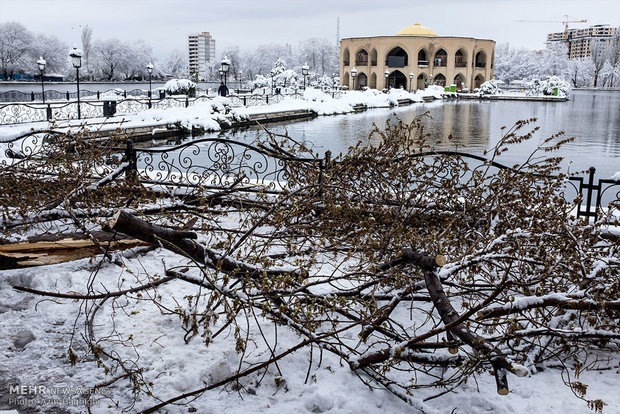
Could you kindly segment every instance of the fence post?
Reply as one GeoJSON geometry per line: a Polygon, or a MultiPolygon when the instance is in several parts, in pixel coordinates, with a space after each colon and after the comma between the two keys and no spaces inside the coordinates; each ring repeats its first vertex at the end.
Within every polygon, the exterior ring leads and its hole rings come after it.
{"type": "Polygon", "coordinates": [[[325,157],[319,161],[319,175],[318,179],[319,189],[319,197],[321,197],[322,199],[323,193],[323,176],[324,172],[328,167],[331,160],[331,150],[330,152],[329,150],[325,152],[325,157]]]}
{"type": "Polygon", "coordinates": [[[243,96],[243,105],[246,106],[247,106],[246,97],[247,96],[243,96]]]}
{"type": "Polygon", "coordinates": [[[66,93],[66,100],[69,101],[70,100],[70,96],[68,90],[66,93]]]}
{"type": "Polygon", "coordinates": [[[31,101],[34,102],[35,98],[34,92],[31,92],[31,101]]]}
{"type": "Polygon", "coordinates": [[[592,192],[595,186],[593,185],[596,168],[592,166],[589,169],[589,177],[587,186],[586,209],[586,214],[589,218],[592,214],[594,217],[595,222],[597,218],[596,207],[595,208],[595,212],[591,213],[592,192]]]}
{"type": "Polygon", "coordinates": [[[189,105],[189,100],[187,96],[185,99],[185,107],[187,108],[189,105]]]}
{"type": "Polygon", "coordinates": [[[98,89],[97,94],[97,100],[100,100],[100,92],[98,89]]]}
{"type": "Polygon", "coordinates": [[[137,157],[135,148],[133,146],[133,140],[129,139],[126,142],[125,157],[125,161],[129,163],[125,170],[126,180],[135,180],[137,173],[137,157]]]}
{"type": "Polygon", "coordinates": [[[269,95],[266,95],[266,104],[269,104],[269,95]]]}
{"type": "Polygon", "coordinates": [[[47,121],[51,121],[52,119],[52,111],[51,106],[48,102],[46,110],[47,121]]]}

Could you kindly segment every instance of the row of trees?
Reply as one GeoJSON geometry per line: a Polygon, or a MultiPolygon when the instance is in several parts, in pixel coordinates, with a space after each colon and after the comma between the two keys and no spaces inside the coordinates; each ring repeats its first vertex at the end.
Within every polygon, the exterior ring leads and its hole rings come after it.
{"type": "MultiPolygon", "coordinates": [[[[188,77],[192,75],[197,79],[212,80],[218,79],[219,60],[215,61],[204,73],[189,74],[186,53],[174,49],[165,59],[159,61],[154,58],[151,46],[142,40],[127,42],[112,38],[100,40],[94,38],[92,28],[85,26],[81,33],[80,45],[84,52],[81,74],[86,78],[93,80],[113,80],[142,79],[147,77],[146,63],[155,62],[154,77],[188,77]]],[[[308,64],[312,77],[329,76],[338,72],[338,50],[333,44],[325,39],[313,38],[300,42],[295,49],[289,44],[271,44],[259,46],[256,50],[242,53],[237,45],[222,50],[221,56],[227,56],[231,63],[229,74],[230,79],[241,80],[254,80],[257,75],[270,76],[278,60],[284,61],[284,66],[301,74],[301,65],[308,64]]],[[[21,24],[16,22],[0,23],[0,73],[4,79],[10,80],[20,73],[38,73],[36,62],[41,55],[47,62],[46,73],[57,73],[71,77],[74,73],[68,58],[69,46],[54,35],[34,34],[21,24]]]]}
{"type": "Polygon", "coordinates": [[[507,44],[499,45],[496,50],[495,73],[496,78],[508,83],[517,80],[530,80],[536,78],[540,79],[552,76],[558,76],[563,78],[575,87],[617,87],[620,83],[620,36],[616,36],[609,44],[593,41],[590,46],[591,57],[581,59],[569,59],[566,45],[558,42],[550,45],[545,51],[532,51],[521,48],[515,48],[507,44]]]}

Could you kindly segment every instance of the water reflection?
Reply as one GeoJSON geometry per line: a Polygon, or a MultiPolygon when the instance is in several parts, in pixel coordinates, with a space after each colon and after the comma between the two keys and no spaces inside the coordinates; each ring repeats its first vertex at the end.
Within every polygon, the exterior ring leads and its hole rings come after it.
{"type": "MultiPolygon", "coordinates": [[[[521,162],[546,138],[563,130],[566,137],[574,137],[575,141],[564,146],[559,154],[565,158],[562,169],[573,172],[585,170],[591,166],[597,167],[597,177],[608,178],[620,169],[620,92],[602,92],[576,91],[568,102],[473,101],[434,102],[390,109],[374,109],[354,114],[320,117],[307,121],[268,125],[269,130],[279,133],[288,133],[291,137],[311,143],[314,151],[320,155],[329,149],[333,153],[343,152],[359,141],[366,141],[374,125],[384,129],[386,120],[393,120],[397,117],[408,123],[416,116],[429,112],[432,118],[426,121],[426,131],[431,134],[433,143],[439,148],[460,149],[479,154],[492,147],[500,140],[503,126],[510,127],[517,121],[536,117],[540,128],[532,139],[515,147],[501,157],[501,161],[510,165],[521,162]],[[449,140],[450,133],[454,139],[449,140]]],[[[219,135],[239,140],[253,140],[257,134],[256,127],[237,131],[228,131],[219,135]]]]}

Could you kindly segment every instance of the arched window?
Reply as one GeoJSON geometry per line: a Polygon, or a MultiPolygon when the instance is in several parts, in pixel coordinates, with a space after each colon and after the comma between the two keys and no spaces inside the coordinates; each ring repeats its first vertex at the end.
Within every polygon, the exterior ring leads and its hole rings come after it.
{"type": "Polygon", "coordinates": [[[386,59],[386,64],[388,67],[399,68],[403,67],[408,66],[408,56],[405,50],[399,47],[395,47],[387,54],[386,59]]]}
{"type": "Polygon", "coordinates": [[[368,57],[369,57],[368,53],[366,50],[362,49],[363,50],[358,51],[356,55],[355,64],[357,66],[367,66],[369,61],[368,57]]]}
{"type": "Polygon", "coordinates": [[[434,83],[435,85],[444,86],[446,85],[446,79],[444,75],[443,74],[439,74],[435,76],[434,83]]]}
{"type": "Polygon", "coordinates": [[[368,79],[366,74],[362,73],[361,72],[358,76],[358,79],[356,83],[356,88],[359,89],[360,89],[367,86],[368,84],[368,79]]]}
{"type": "Polygon", "coordinates": [[[389,74],[387,79],[387,83],[389,88],[398,88],[407,89],[408,81],[407,77],[403,73],[398,70],[396,70],[389,74]]]}
{"type": "Polygon", "coordinates": [[[416,89],[424,89],[428,86],[427,77],[425,73],[420,73],[417,78],[416,89]]]}
{"type": "Polygon", "coordinates": [[[418,53],[418,66],[428,66],[429,62],[428,61],[428,57],[427,53],[425,49],[421,49],[418,53]]]}
{"type": "Polygon", "coordinates": [[[350,62],[350,54],[348,49],[345,49],[343,52],[343,65],[345,66],[349,66],[350,62]]]}
{"type": "Polygon", "coordinates": [[[440,49],[435,53],[434,62],[434,66],[439,67],[443,67],[447,66],[447,53],[444,49],[440,49]]]}
{"type": "Polygon", "coordinates": [[[481,50],[476,54],[475,59],[475,67],[478,68],[485,68],[487,59],[486,54],[485,52],[481,50]]]}
{"type": "Polygon", "coordinates": [[[457,91],[458,90],[463,90],[461,89],[465,88],[464,79],[463,75],[459,73],[454,78],[453,82],[456,86],[457,91]]]}
{"type": "Polygon", "coordinates": [[[377,87],[377,77],[375,73],[372,73],[370,78],[369,87],[372,89],[376,89],[377,87]]]}
{"type": "Polygon", "coordinates": [[[467,62],[465,52],[461,49],[459,49],[455,54],[455,67],[467,67],[467,62]]]}
{"type": "Polygon", "coordinates": [[[485,80],[484,81],[484,76],[483,76],[480,74],[479,74],[475,77],[474,82],[474,88],[479,88],[485,80]]]}

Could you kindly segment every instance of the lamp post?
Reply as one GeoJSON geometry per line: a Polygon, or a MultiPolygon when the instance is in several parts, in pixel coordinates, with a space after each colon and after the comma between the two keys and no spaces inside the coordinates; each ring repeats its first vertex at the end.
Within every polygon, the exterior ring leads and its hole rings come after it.
{"type": "Polygon", "coordinates": [[[148,108],[150,109],[152,106],[152,75],[153,69],[154,67],[152,63],[149,63],[147,66],[147,71],[149,75],[149,101],[148,108]]]}
{"type": "Polygon", "coordinates": [[[304,91],[306,88],[306,77],[308,76],[309,72],[309,68],[306,62],[301,68],[303,77],[304,79],[304,91]]]}
{"type": "Polygon", "coordinates": [[[354,66],[351,70],[352,82],[352,90],[355,90],[355,78],[357,74],[357,70],[354,66]]]}
{"type": "Polygon", "coordinates": [[[230,65],[230,61],[225,55],[224,57],[221,61],[221,70],[224,76],[224,84],[226,87],[227,83],[227,73],[229,70],[230,65]]]}
{"type": "Polygon", "coordinates": [[[409,75],[410,81],[410,85],[409,92],[413,91],[412,90],[412,80],[414,76],[413,72],[410,72],[409,75]]]}
{"type": "Polygon", "coordinates": [[[220,67],[220,69],[218,69],[218,71],[220,78],[221,83],[223,80],[223,71],[220,67]]]}
{"type": "MultiPolygon", "coordinates": [[[[243,71],[241,70],[239,70],[238,75],[238,89],[240,89],[242,88],[243,76],[243,71]]],[[[238,90],[237,92],[239,92],[238,90]]]]}
{"type": "Polygon", "coordinates": [[[69,56],[71,57],[73,66],[76,70],[77,92],[77,107],[78,119],[81,119],[80,100],[79,77],[79,70],[81,66],[81,60],[83,52],[74,45],[72,50],[70,52],[69,56]]]}
{"type": "Polygon", "coordinates": [[[42,96],[42,102],[45,103],[44,79],[44,74],[46,65],[46,61],[41,57],[40,58],[37,62],[40,73],[41,78],[42,96]]]}
{"type": "Polygon", "coordinates": [[[389,89],[388,79],[389,75],[389,71],[387,68],[384,73],[385,79],[386,81],[385,86],[386,84],[386,89],[389,89]]]}

